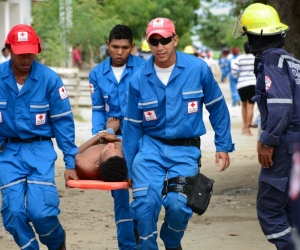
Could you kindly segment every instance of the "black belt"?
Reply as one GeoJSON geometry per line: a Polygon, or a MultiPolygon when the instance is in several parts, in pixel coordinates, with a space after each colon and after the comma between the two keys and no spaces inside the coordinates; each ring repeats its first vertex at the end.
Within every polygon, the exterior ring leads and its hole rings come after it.
{"type": "Polygon", "coordinates": [[[156,137],[151,137],[162,142],[165,144],[175,146],[195,146],[200,149],[201,142],[200,137],[196,138],[188,138],[172,139],[168,139],[156,137]]]}
{"type": "Polygon", "coordinates": [[[30,143],[34,141],[38,141],[51,140],[51,138],[50,137],[46,137],[34,136],[36,137],[26,139],[22,139],[17,137],[13,137],[7,138],[5,139],[5,143],[30,143]]]}

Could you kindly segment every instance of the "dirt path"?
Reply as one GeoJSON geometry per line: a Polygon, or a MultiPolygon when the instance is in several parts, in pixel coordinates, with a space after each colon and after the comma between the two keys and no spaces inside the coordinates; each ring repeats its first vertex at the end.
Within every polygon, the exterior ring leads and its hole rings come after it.
{"type": "MultiPolygon", "coordinates": [[[[207,212],[201,216],[194,214],[190,222],[182,242],[183,249],[198,250],[214,250],[218,249],[225,250],[272,250],[276,248],[266,241],[257,221],[255,205],[256,199],[258,172],[260,168],[256,156],[256,136],[248,137],[241,134],[242,127],[241,122],[240,107],[230,107],[229,94],[229,84],[225,83],[220,85],[227,100],[231,115],[233,140],[236,148],[235,152],[231,153],[231,166],[224,172],[220,173],[218,168],[214,164],[214,158],[215,150],[213,142],[213,133],[205,115],[207,127],[207,134],[202,137],[202,172],[215,180],[214,194],[207,212]]],[[[65,190],[63,176],[64,169],[61,154],[58,152],[59,158],[57,162],[56,177],[57,184],[61,198],[61,210],[60,219],[67,233],[67,250],[74,250],[80,249],[89,250],[103,250],[118,249],[117,244],[113,214],[113,199],[108,191],[84,191],[76,189],[65,190]]],[[[90,122],[76,122],[76,142],[79,144],[90,137],[90,122]]],[[[18,249],[12,238],[4,229],[1,221],[0,232],[0,250],[11,250],[18,249]]],[[[90,111],[81,112],[88,120],[90,117],[90,111]]],[[[164,215],[163,210],[160,215],[159,228],[162,222],[164,215]]],[[[158,239],[160,250],[164,249],[162,241],[158,239]]],[[[41,250],[46,250],[46,246],[41,246],[41,250]]],[[[253,135],[258,132],[254,128],[253,135]]]]}

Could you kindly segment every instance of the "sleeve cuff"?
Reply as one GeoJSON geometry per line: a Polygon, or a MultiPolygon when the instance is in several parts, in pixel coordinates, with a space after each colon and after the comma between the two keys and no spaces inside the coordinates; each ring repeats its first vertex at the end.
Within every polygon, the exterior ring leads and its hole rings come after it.
{"type": "Polygon", "coordinates": [[[269,134],[265,131],[263,131],[260,136],[260,142],[263,144],[270,146],[275,146],[279,145],[279,143],[280,137],[278,136],[271,135],[269,134]]]}

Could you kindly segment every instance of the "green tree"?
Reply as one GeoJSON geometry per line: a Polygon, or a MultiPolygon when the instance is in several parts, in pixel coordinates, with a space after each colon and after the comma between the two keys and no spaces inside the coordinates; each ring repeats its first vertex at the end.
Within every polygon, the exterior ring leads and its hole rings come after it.
{"type": "Polygon", "coordinates": [[[153,18],[160,17],[165,17],[170,19],[173,21],[176,28],[176,32],[180,38],[178,48],[181,49],[185,46],[191,43],[192,27],[197,24],[197,16],[195,12],[200,6],[199,0],[154,0],[133,0],[129,2],[126,0],[103,0],[104,9],[111,14],[117,16],[122,23],[128,25],[132,30],[138,46],[144,38],[147,25],[153,18]]]}
{"type": "Polygon", "coordinates": [[[44,2],[34,3],[32,13],[34,21],[32,25],[36,29],[42,40],[45,49],[41,55],[45,60],[48,65],[59,66],[60,62],[64,61],[69,52],[66,47],[66,43],[74,46],[81,43],[84,48],[83,56],[84,60],[92,63],[97,60],[93,59],[93,55],[97,53],[99,46],[105,43],[112,27],[119,23],[128,25],[133,31],[136,42],[138,46],[144,38],[147,25],[151,19],[158,17],[166,17],[172,20],[176,27],[176,32],[180,37],[178,48],[181,49],[185,46],[191,43],[192,28],[197,24],[197,16],[195,12],[200,6],[199,0],[134,0],[130,1],[124,0],[73,0],[72,9],[72,20],[73,26],[65,31],[63,28],[59,18],[59,5],[61,0],[53,0],[44,2]],[[61,34],[66,34],[63,40],[61,34]]]}
{"type": "Polygon", "coordinates": [[[243,45],[246,39],[241,39],[235,40],[232,36],[232,31],[234,24],[236,20],[233,16],[224,14],[220,15],[214,15],[211,11],[212,7],[214,7],[214,2],[201,9],[201,13],[199,16],[199,22],[198,20],[199,25],[196,31],[200,38],[200,39],[204,46],[208,46],[214,50],[221,50],[221,48],[226,47],[232,48],[237,46],[242,52],[243,48],[243,45]]]}
{"type": "MultiPolygon", "coordinates": [[[[233,7],[231,11],[232,15],[236,17],[239,14],[243,12],[246,7],[253,3],[259,3],[268,4],[275,8],[280,18],[281,22],[286,24],[291,28],[287,33],[285,46],[284,47],[289,53],[293,54],[296,58],[300,59],[300,52],[299,48],[300,40],[300,18],[299,20],[300,12],[300,0],[290,0],[286,1],[278,0],[241,0],[243,1],[237,0],[219,0],[219,2],[224,2],[232,4],[233,7]]],[[[210,2],[214,2],[216,0],[207,0],[210,2]]]]}
{"type": "Polygon", "coordinates": [[[54,0],[52,1],[44,2],[40,2],[33,4],[32,9],[33,22],[32,25],[35,29],[42,41],[42,53],[37,56],[38,60],[42,60],[48,65],[55,66],[59,66],[61,62],[65,60],[66,56],[68,55],[68,51],[65,50],[65,46],[62,42],[61,37],[62,29],[59,23],[59,0],[54,0]]]}

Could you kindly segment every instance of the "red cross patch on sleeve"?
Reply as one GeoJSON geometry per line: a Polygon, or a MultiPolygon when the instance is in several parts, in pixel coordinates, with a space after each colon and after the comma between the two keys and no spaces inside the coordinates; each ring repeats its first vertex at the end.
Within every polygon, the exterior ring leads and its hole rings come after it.
{"type": "Polygon", "coordinates": [[[91,83],[89,83],[90,89],[90,93],[93,94],[94,94],[94,85],[91,83]]]}
{"type": "Polygon", "coordinates": [[[265,88],[267,92],[270,88],[272,83],[272,82],[269,76],[265,76],[265,88]]]}
{"type": "Polygon", "coordinates": [[[61,99],[64,99],[68,97],[68,94],[66,90],[65,86],[63,86],[59,88],[59,92],[61,99]]]}
{"type": "Polygon", "coordinates": [[[144,114],[146,121],[157,120],[157,118],[156,114],[154,110],[149,110],[151,111],[145,111],[144,114]]]}
{"type": "Polygon", "coordinates": [[[188,102],[188,112],[189,114],[198,112],[198,101],[191,101],[193,102],[188,102]]]}
{"type": "Polygon", "coordinates": [[[46,113],[42,113],[44,114],[37,114],[36,117],[36,126],[42,125],[46,123],[46,113]]]}

